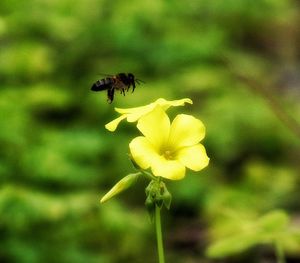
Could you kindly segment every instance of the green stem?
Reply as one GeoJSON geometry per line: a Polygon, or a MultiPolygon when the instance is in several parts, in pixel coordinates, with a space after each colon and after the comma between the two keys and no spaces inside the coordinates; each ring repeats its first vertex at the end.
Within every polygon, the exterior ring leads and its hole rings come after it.
{"type": "Polygon", "coordinates": [[[159,261],[159,263],[163,263],[165,262],[164,257],[163,241],[162,239],[161,222],[160,209],[156,204],[155,206],[155,221],[156,229],[157,245],[159,261]]]}
{"type": "Polygon", "coordinates": [[[277,263],[286,263],[284,253],[282,246],[279,241],[275,241],[275,250],[277,259],[277,263]]]}
{"type": "Polygon", "coordinates": [[[155,176],[148,172],[141,169],[140,168],[140,172],[145,175],[148,179],[153,180],[157,180],[157,178],[155,176]]]}

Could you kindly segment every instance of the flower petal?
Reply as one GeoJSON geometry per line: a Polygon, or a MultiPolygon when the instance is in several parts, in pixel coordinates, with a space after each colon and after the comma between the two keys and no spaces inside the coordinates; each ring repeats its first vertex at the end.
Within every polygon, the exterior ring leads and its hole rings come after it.
{"type": "Polygon", "coordinates": [[[150,167],[150,166],[159,156],[152,145],[151,144],[145,137],[141,136],[135,138],[130,142],[129,146],[132,157],[137,164],[143,169],[146,169],[150,167]]]}
{"type": "Polygon", "coordinates": [[[160,98],[161,99],[158,99],[155,103],[159,104],[164,110],[166,110],[170,107],[173,106],[177,107],[175,106],[184,106],[185,103],[193,104],[192,100],[188,98],[186,98],[178,100],[168,101],[164,99],[160,98]]]}
{"type": "Polygon", "coordinates": [[[185,147],[179,150],[176,155],[176,159],[182,163],[185,166],[190,169],[195,171],[199,171],[206,167],[207,166],[209,162],[209,158],[206,153],[206,151],[203,145],[199,144],[189,147],[185,147]]]}
{"type": "Polygon", "coordinates": [[[115,108],[115,111],[121,114],[129,114],[136,113],[147,110],[147,108],[153,103],[143,106],[136,107],[130,108],[115,108]]]}
{"type": "Polygon", "coordinates": [[[169,140],[168,144],[174,149],[176,149],[187,146],[191,146],[196,144],[200,142],[205,136],[205,127],[203,123],[198,119],[190,115],[180,114],[176,116],[171,125],[170,132],[169,140]]]}
{"type": "Polygon", "coordinates": [[[175,160],[166,160],[162,155],[159,159],[155,159],[151,166],[152,171],[155,176],[158,176],[172,180],[179,180],[185,177],[185,166],[179,162],[175,160]]]}
{"type": "Polygon", "coordinates": [[[155,104],[151,103],[153,104],[150,104],[144,107],[141,107],[141,109],[139,111],[133,112],[132,113],[128,115],[127,120],[129,122],[134,122],[138,121],[141,117],[147,114],[152,111],[155,107],[155,104]]]}
{"type": "Polygon", "coordinates": [[[144,106],[129,108],[114,108],[116,109],[114,110],[122,115],[118,118],[112,121],[104,126],[110,131],[115,131],[120,122],[121,121],[126,118],[128,122],[134,122],[138,121],[141,117],[147,114],[153,110],[157,105],[161,106],[162,109],[165,110],[172,106],[184,106],[185,103],[189,103],[192,104],[192,100],[191,100],[187,98],[178,100],[168,101],[162,98],[159,98],[154,102],[144,106]]]}
{"type": "Polygon", "coordinates": [[[141,114],[141,116],[146,114],[152,110],[156,105],[160,105],[164,110],[168,109],[171,106],[184,106],[185,103],[193,104],[192,100],[188,98],[184,98],[184,99],[170,101],[166,100],[163,98],[159,98],[154,102],[147,105],[138,107],[130,108],[115,108],[115,111],[121,114],[141,114]]]}
{"type": "Polygon", "coordinates": [[[140,118],[138,122],[137,127],[155,148],[158,153],[159,153],[161,149],[167,142],[168,136],[169,138],[170,122],[169,118],[167,115],[164,111],[160,106],[156,106],[151,112],[144,116],[140,118]]]}
{"type": "Polygon", "coordinates": [[[121,115],[121,116],[106,124],[105,127],[108,130],[112,132],[115,131],[120,122],[128,116],[126,115],[121,115]]]}

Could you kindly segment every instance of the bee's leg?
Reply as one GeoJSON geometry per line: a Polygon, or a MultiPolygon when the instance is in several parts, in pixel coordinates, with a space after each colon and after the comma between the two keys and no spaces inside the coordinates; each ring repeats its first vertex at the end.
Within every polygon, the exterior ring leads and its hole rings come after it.
{"type": "Polygon", "coordinates": [[[132,94],[134,92],[135,88],[135,82],[133,82],[132,85],[133,89],[132,90],[132,94]]]}
{"type": "Polygon", "coordinates": [[[109,103],[113,103],[112,102],[114,98],[114,88],[110,88],[112,89],[108,89],[107,92],[107,99],[109,103]]]}

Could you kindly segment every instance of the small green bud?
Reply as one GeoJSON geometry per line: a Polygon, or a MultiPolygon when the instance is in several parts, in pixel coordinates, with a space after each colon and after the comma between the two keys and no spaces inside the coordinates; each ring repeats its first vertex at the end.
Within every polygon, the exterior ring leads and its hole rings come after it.
{"type": "Polygon", "coordinates": [[[153,182],[152,180],[145,189],[146,196],[149,196],[152,188],[153,182]]]}
{"type": "Polygon", "coordinates": [[[133,185],[137,180],[138,176],[142,173],[136,173],[134,174],[130,174],[121,179],[120,181],[115,184],[111,190],[104,195],[100,201],[102,203],[106,202],[108,200],[114,196],[127,189],[133,185]]]}
{"type": "Polygon", "coordinates": [[[153,221],[155,210],[155,204],[150,196],[149,195],[146,199],[145,204],[147,211],[149,215],[151,221],[153,221]]]}
{"type": "Polygon", "coordinates": [[[164,188],[164,192],[162,196],[164,206],[169,210],[170,208],[172,197],[172,196],[166,187],[164,188]]]}
{"type": "Polygon", "coordinates": [[[171,195],[167,189],[165,183],[161,181],[157,180],[152,180],[146,188],[146,193],[147,199],[150,198],[152,202],[160,208],[161,208],[163,204],[168,209],[170,208],[172,196],[171,195]]]}

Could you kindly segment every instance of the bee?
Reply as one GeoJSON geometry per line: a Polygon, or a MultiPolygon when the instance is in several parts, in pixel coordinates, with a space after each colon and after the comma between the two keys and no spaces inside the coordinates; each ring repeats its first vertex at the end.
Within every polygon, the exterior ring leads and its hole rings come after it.
{"type": "Polygon", "coordinates": [[[136,85],[137,84],[135,83],[140,84],[141,80],[135,78],[135,76],[131,73],[119,73],[115,75],[109,75],[105,78],[98,80],[92,85],[91,90],[94,91],[102,91],[107,90],[107,99],[109,103],[112,103],[114,96],[115,90],[119,90],[121,94],[125,96],[125,92],[129,91],[130,87],[132,87],[132,93],[134,92],[136,85]]]}

